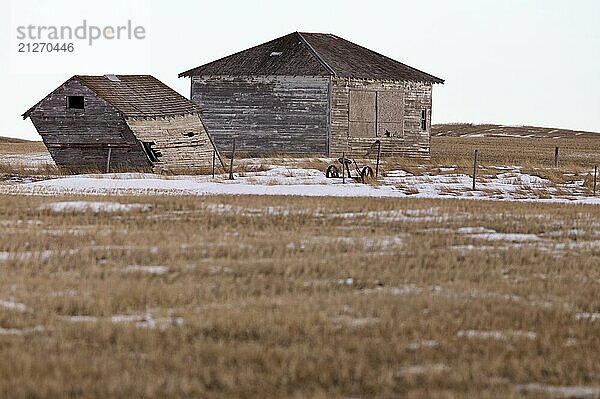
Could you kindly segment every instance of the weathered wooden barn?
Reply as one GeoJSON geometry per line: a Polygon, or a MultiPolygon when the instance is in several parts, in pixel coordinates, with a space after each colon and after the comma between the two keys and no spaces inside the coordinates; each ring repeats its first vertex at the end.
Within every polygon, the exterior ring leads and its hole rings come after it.
{"type": "Polygon", "coordinates": [[[182,73],[178,76],[191,78],[191,99],[203,108],[203,120],[215,143],[222,150],[227,150],[235,136],[237,149],[252,155],[266,155],[276,153],[305,153],[336,155],[343,153],[362,155],[377,140],[381,141],[382,153],[406,156],[429,156],[432,100],[432,85],[443,80],[331,34],[307,33],[295,32],[282,37],[182,73]]]}
{"type": "Polygon", "coordinates": [[[153,77],[146,75],[127,75],[81,76],[77,75],[69,79],[23,114],[24,119],[29,117],[38,131],[56,164],[60,167],[72,170],[99,169],[104,170],[109,164],[110,170],[146,170],[157,169],[176,170],[203,169],[212,165],[214,146],[200,118],[200,107],[153,77]]]}

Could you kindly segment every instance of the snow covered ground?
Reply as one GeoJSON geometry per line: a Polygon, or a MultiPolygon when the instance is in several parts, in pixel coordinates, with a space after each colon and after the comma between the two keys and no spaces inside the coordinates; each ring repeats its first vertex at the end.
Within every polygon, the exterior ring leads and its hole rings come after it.
{"type": "Polygon", "coordinates": [[[2,154],[0,157],[0,164],[29,167],[33,168],[43,166],[54,166],[55,164],[52,158],[49,153],[45,152],[40,153],[20,154],[2,154]]]}
{"type": "Polygon", "coordinates": [[[574,183],[558,185],[539,177],[522,172],[519,167],[499,168],[501,173],[479,176],[475,190],[471,190],[472,180],[470,176],[459,173],[452,173],[451,167],[443,170],[451,173],[414,175],[403,170],[392,170],[376,184],[361,184],[347,178],[345,185],[341,179],[327,179],[321,170],[275,166],[268,166],[266,170],[247,172],[236,176],[234,181],[227,180],[226,175],[219,175],[213,179],[209,176],[167,176],[144,173],[93,174],[76,175],[26,183],[0,186],[0,193],[9,194],[53,195],[70,194],[99,195],[143,195],[150,194],[173,195],[215,195],[219,194],[242,195],[286,195],[305,196],[447,198],[491,200],[582,203],[599,204],[600,199],[591,197],[583,186],[583,180],[574,183]]]}
{"type": "MultiPolygon", "coordinates": [[[[0,185],[0,194],[58,195],[69,194],[96,195],[214,195],[222,194],[235,195],[272,195],[354,197],[452,198],[488,200],[584,203],[599,204],[600,199],[590,196],[589,190],[583,188],[583,176],[578,181],[574,175],[572,183],[559,185],[537,176],[524,173],[519,166],[492,166],[488,168],[495,173],[487,174],[483,169],[477,179],[476,190],[472,190],[472,176],[456,172],[456,166],[438,168],[438,175],[427,171],[416,176],[404,170],[391,170],[375,184],[362,184],[347,178],[345,184],[339,179],[328,179],[321,170],[298,167],[298,159],[280,159],[293,166],[268,165],[269,159],[244,159],[246,172],[236,175],[233,181],[228,180],[226,174],[217,175],[214,179],[210,176],[169,176],[147,173],[86,174],[44,179],[43,175],[32,179],[20,179],[0,185]]],[[[55,165],[48,153],[5,155],[1,157],[0,164],[20,165],[32,170],[41,167],[55,165]]],[[[71,203],[56,203],[53,211],[74,211],[78,205],[71,203]]],[[[94,204],[103,209],[89,209],[95,211],[106,211],[107,204],[94,204]]]]}

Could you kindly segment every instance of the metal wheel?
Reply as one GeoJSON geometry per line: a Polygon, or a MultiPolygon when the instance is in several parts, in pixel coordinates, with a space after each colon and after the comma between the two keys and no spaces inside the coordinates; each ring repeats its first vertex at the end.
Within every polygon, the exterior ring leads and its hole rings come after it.
{"type": "Polygon", "coordinates": [[[329,165],[326,171],[326,178],[339,178],[339,169],[334,165],[329,165]]]}
{"type": "Polygon", "coordinates": [[[363,183],[373,180],[374,176],[374,174],[373,169],[369,166],[365,166],[361,169],[360,174],[360,176],[363,183]]]}

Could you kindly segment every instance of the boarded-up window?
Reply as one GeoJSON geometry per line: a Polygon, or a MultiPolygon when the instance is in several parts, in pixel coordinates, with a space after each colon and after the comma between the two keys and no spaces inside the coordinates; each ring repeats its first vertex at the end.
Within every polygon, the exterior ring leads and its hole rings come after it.
{"type": "Polygon", "coordinates": [[[399,91],[381,91],[377,93],[377,122],[378,126],[377,131],[379,137],[400,137],[403,132],[403,117],[404,113],[403,98],[403,93],[399,91]]]}
{"type": "Polygon", "coordinates": [[[362,137],[366,138],[377,137],[401,137],[403,133],[404,108],[403,103],[403,93],[400,91],[372,91],[350,90],[349,109],[349,133],[350,137],[362,137]]]}
{"type": "Polygon", "coordinates": [[[349,105],[349,133],[350,137],[375,137],[376,111],[376,92],[372,92],[355,90],[350,90],[349,105]]]}

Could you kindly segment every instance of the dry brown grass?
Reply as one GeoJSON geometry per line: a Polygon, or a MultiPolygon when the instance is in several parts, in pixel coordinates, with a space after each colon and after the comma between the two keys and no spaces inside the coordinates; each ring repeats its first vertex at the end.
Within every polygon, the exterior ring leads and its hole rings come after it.
{"type": "Polygon", "coordinates": [[[38,141],[32,142],[26,141],[24,142],[19,142],[15,143],[11,142],[0,142],[0,154],[26,154],[43,152],[47,151],[45,146],[42,141],[38,141]]]}
{"type": "MultiPolygon", "coordinates": [[[[556,184],[563,184],[584,179],[586,187],[591,186],[593,180],[590,175],[593,171],[593,166],[600,163],[600,135],[596,138],[589,133],[589,137],[556,139],[552,138],[518,138],[496,137],[471,138],[457,137],[432,137],[431,158],[427,160],[412,158],[387,157],[383,159],[381,169],[384,176],[391,170],[401,169],[415,175],[430,174],[434,175],[450,173],[472,174],[474,149],[478,150],[479,175],[491,176],[508,171],[497,167],[519,168],[523,172],[547,179],[556,184]],[[560,147],[559,166],[554,167],[554,146],[560,147]]],[[[374,159],[366,159],[367,164],[374,164],[374,159]]]]}
{"type": "Polygon", "coordinates": [[[432,137],[432,162],[440,164],[472,162],[473,153],[476,148],[479,152],[478,157],[481,163],[491,165],[513,165],[539,167],[554,167],[554,147],[559,146],[559,165],[563,167],[584,166],[588,168],[599,162],[600,146],[600,133],[597,138],[566,138],[562,139],[544,138],[514,138],[494,137],[474,138],[440,137],[432,137]]]}
{"type": "Polygon", "coordinates": [[[1,257],[0,300],[22,303],[27,309],[0,308],[0,353],[5,360],[0,367],[0,396],[15,398],[48,397],[303,397],[514,398],[522,396],[515,385],[536,382],[554,385],[600,386],[600,321],[576,320],[576,313],[599,311],[600,208],[591,206],[550,205],[441,200],[415,200],[242,197],[156,197],[84,198],[90,200],[151,204],[151,210],[108,213],[73,212],[57,213],[39,208],[43,204],[65,198],[0,196],[0,251],[1,257]],[[456,230],[465,226],[538,236],[538,241],[495,241],[456,230]],[[112,323],[111,315],[138,315],[151,313],[163,328],[140,328],[133,322],[112,323]],[[129,265],[168,267],[166,274],[123,273],[129,265]],[[504,332],[504,339],[463,336],[467,330],[504,332]],[[77,315],[96,316],[98,321],[74,322],[65,318],[77,315]]]}

